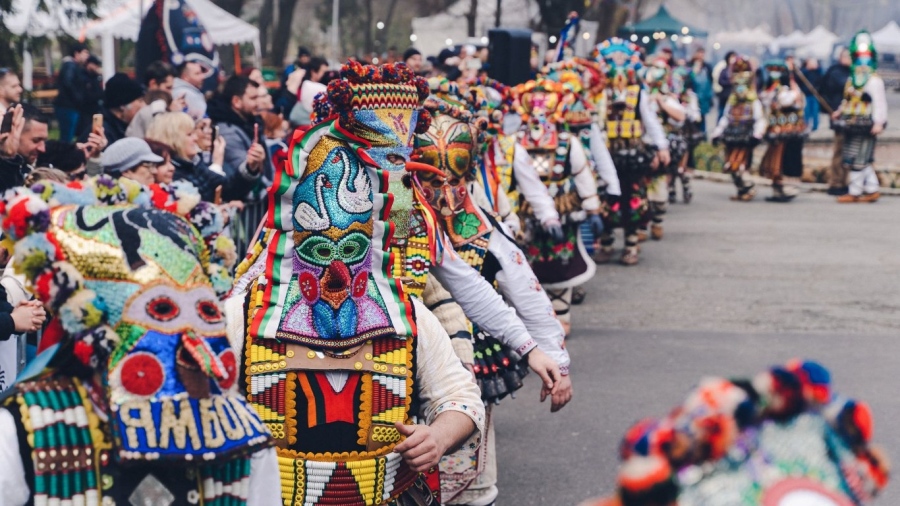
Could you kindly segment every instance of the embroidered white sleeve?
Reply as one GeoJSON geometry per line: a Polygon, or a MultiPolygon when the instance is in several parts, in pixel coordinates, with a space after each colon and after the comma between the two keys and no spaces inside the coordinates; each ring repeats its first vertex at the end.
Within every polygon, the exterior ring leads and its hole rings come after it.
{"type": "Polygon", "coordinates": [[[589,168],[588,160],[581,142],[576,139],[570,145],[569,161],[574,178],[577,193],[582,199],[582,208],[586,211],[596,211],[600,207],[599,198],[597,192],[597,185],[593,171],[589,168]]]}
{"type": "Polygon", "coordinates": [[[281,486],[277,455],[274,448],[269,448],[251,455],[251,468],[249,488],[249,495],[247,501],[247,506],[280,506],[282,502],[281,494],[277,492],[281,486]]]}
{"type": "Polygon", "coordinates": [[[0,470],[0,506],[20,506],[27,503],[31,494],[28,484],[25,479],[25,472],[20,453],[17,430],[11,413],[4,408],[0,408],[0,470]]]}
{"type": "Polygon", "coordinates": [[[446,411],[458,411],[470,417],[477,428],[464,445],[477,447],[484,429],[485,411],[479,390],[471,373],[464,368],[454,352],[447,335],[436,318],[420,301],[413,299],[418,332],[416,381],[418,386],[418,396],[422,403],[422,414],[426,423],[430,425],[438,415],[446,411]]]}
{"type": "Polygon", "coordinates": [[[606,141],[603,136],[597,123],[592,123],[590,130],[590,148],[599,177],[607,183],[607,194],[617,196],[621,195],[621,188],[615,166],[606,145],[606,141]]]}
{"type": "MultiPolygon", "coordinates": [[[[512,304],[539,348],[557,362],[562,369],[568,369],[570,362],[569,354],[563,346],[565,334],[553,310],[551,302],[526,260],[525,256],[518,247],[501,234],[494,234],[490,239],[489,250],[501,265],[501,270],[496,274],[497,282],[506,299],[512,304]]],[[[515,350],[521,354],[528,351],[515,350]]]]}
{"type": "Polygon", "coordinates": [[[650,98],[646,91],[641,90],[640,95],[639,104],[641,121],[644,127],[646,133],[650,138],[652,143],[660,150],[664,150],[668,149],[668,142],[662,125],[657,115],[652,111],[650,98]]]}
{"type": "Polygon", "coordinates": [[[430,272],[448,290],[470,320],[508,346],[517,349],[532,339],[525,326],[516,314],[515,310],[507,305],[502,298],[485,279],[459,256],[447,254],[440,265],[434,265],[430,272]]]}
{"type": "MultiPolygon", "coordinates": [[[[514,148],[513,168],[517,186],[520,193],[531,206],[538,220],[542,223],[559,220],[559,215],[545,185],[541,181],[526,150],[517,143],[514,148]]],[[[498,148],[497,156],[502,156],[498,148]]]]}

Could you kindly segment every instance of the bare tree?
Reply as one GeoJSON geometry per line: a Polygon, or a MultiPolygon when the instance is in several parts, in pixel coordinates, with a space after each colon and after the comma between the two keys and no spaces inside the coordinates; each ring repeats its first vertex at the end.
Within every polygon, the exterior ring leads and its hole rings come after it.
{"type": "Polygon", "coordinates": [[[291,32],[291,27],[294,15],[295,8],[297,4],[297,0],[277,0],[277,9],[278,15],[275,25],[275,30],[271,55],[271,64],[278,66],[283,64],[288,49],[291,32]]]}
{"type": "Polygon", "coordinates": [[[261,55],[264,60],[269,54],[269,37],[274,16],[274,0],[264,0],[259,14],[258,23],[260,30],[260,43],[261,55]]]}
{"type": "Polygon", "coordinates": [[[467,35],[470,37],[474,37],[476,32],[476,27],[478,4],[478,0],[470,0],[469,6],[469,12],[465,15],[467,22],[467,35]]]}

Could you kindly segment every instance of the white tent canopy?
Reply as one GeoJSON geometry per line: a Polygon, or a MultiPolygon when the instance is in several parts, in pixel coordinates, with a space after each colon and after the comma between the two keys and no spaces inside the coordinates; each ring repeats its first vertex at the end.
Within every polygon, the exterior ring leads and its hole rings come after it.
{"type": "MultiPolygon", "coordinates": [[[[464,43],[468,40],[466,16],[469,12],[470,2],[466,0],[459,0],[444,11],[429,17],[412,18],[412,29],[416,39],[412,41],[414,46],[427,55],[436,55],[447,46],[448,39],[454,44],[464,43]]],[[[502,4],[500,25],[505,28],[529,28],[531,22],[540,15],[536,3],[525,0],[504,0],[502,4]]],[[[478,2],[475,33],[479,35],[486,34],[488,30],[494,28],[497,2],[478,2]]]]}
{"type": "Polygon", "coordinates": [[[773,53],[778,53],[781,49],[788,48],[795,48],[802,44],[805,40],[806,34],[800,30],[796,30],[788,35],[783,35],[775,38],[770,46],[770,51],[773,53]]]}
{"type": "MultiPolygon", "coordinates": [[[[115,72],[112,39],[124,39],[137,41],[142,18],[153,5],[153,0],[129,0],[110,10],[107,15],[84,25],[78,34],[79,39],[97,38],[101,40],[104,79],[108,79],[115,72]]],[[[222,9],[209,0],[185,0],[193,9],[215,45],[228,45],[252,42],[257,58],[260,54],[259,29],[222,9]]]]}
{"type": "Polygon", "coordinates": [[[890,21],[886,26],[872,34],[873,41],[877,50],[881,53],[900,53],[900,26],[894,21],[890,21]]]}
{"type": "Polygon", "coordinates": [[[728,47],[745,46],[767,46],[772,44],[775,39],[771,34],[766,26],[760,26],[750,29],[746,28],[738,31],[718,33],[708,39],[714,43],[718,43],[722,46],[728,47]]]}
{"type": "Polygon", "coordinates": [[[835,44],[840,41],[840,37],[820,25],[806,35],[804,44],[798,47],[795,54],[801,58],[813,58],[821,60],[825,60],[830,59],[833,55],[835,44]]]}

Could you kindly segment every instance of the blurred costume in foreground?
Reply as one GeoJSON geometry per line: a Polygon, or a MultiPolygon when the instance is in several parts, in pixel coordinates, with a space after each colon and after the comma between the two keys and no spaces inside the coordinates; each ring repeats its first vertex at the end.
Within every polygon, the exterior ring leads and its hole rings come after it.
{"type": "Polygon", "coordinates": [[[772,179],[773,193],[767,200],[777,202],[788,202],[798,195],[796,188],[783,185],[783,166],[802,166],[802,157],[803,139],[806,135],[806,126],[803,115],[805,106],[805,97],[783,61],[774,61],[766,64],[765,69],[767,74],[765,87],[759,95],[768,116],[768,124],[765,136],[768,143],[768,148],[760,164],[760,174],[772,179]]]}
{"type": "Polygon", "coordinates": [[[342,68],[342,78],[330,83],[326,99],[318,104],[323,121],[293,141],[288,165],[275,178],[263,237],[238,269],[239,277],[227,306],[229,314],[244,315],[228,334],[244,344],[247,384],[251,404],[270,428],[276,441],[284,504],[415,505],[439,502],[436,473],[420,474],[395,449],[405,440],[395,424],[410,425],[421,419],[429,425],[455,412],[473,435],[463,446],[476,449],[483,428],[484,410],[476,385],[453,352],[449,338],[434,316],[416,298],[411,298],[400,278],[395,277],[389,250],[394,224],[388,221],[394,211],[409,218],[410,201],[400,202],[388,190],[392,170],[402,169],[408,160],[413,132],[427,128],[429,121],[419,108],[428,88],[403,65],[365,66],[351,62],[342,68]]]}
{"type": "Polygon", "coordinates": [[[808,506],[856,506],[868,504],[888,482],[888,464],[880,449],[870,445],[873,426],[870,409],[865,403],[837,395],[831,391],[830,373],[818,363],[795,360],[782,367],[775,367],[749,380],[704,379],[670,415],[660,420],[649,419],[639,422],[627,432],[620,450],[622,460],[616,497],[597,503],[584,503],[596,506],[718,506],[750,505],[771,506],[794,504],[808,506]]]}
{"type": "Polygon", "coordinates": [[[279,498],[271,492],[278,466],[267,429],[237,389],[239,359],[227,340],[219,296],[232,284],[228,273],[235,260],[233,242],[220,234],[224,221],[217,208],[202,201],[190,184],[153,185],[150,192],[132,181],[101,176],[85,185],[42,182],[6,193],[0,205],[4,233],[16,240],[14,265],[51,314],[41,342],[41,354],[27,368],[0,407],[0,467],[3,471],[0,501],[3,505],[38,504],[150,504],[275,505],[279,498]]]}
{"type": "Polygon", "coordinates": [[[756,192],[754,183],[746,180],[752,165],[753,150],[761,141],[766,131],[767,122],[762,105],[756,93],[754,73],[748,60],[739,55],[732,64],[731,73],[732,92],[728,99],[721,119],[711,136],[714,143],[723,142],[725,146],[725,160],[724,169],[731,174],[737,193],[732,199],[738,201],[751,201],[756,192]]]}
{"type": "Polygon", "coordinates": [[[850,46],[852,60],[851,74],[845,87],[843,100],[837,112],[836,129],[844,135],[843,154],[843,165],[850,170],[849,193],[839,198],[838,202],[874,202],[880,197],[879,181],[873,166],[876,137],[884,130],[888,116],[884,81],[875,72],[877,68],[877,52],[870,34],[861,30],[853,39],[850,46]]]}

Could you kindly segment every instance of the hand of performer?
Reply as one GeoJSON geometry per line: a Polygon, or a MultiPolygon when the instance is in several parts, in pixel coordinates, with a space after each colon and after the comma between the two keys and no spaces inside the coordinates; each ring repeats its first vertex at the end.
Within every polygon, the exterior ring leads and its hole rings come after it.
{"type": "Polygon", "coordinates": [[[842,114],[841,110],[837,109],[839,110],[835,110],[831,115],[831,119],[836,120],[840,119],[840,118],[842,114]]]}
{"type": "Polygon", "coordinates": [[[551,219],[541,225],[547,233],[552,237],[554,241],[560,242],[564,239],[564,235],[563,230],[560,223],[558,219],[551,219]]]}
{"type": "Polygon", "coordinates": [[[710,138],[710,142],[711,142],[713,146],[718,146],[721,142],[721,137],[718,136],[710,138]]]}
{"type": "Polygon", "coordinates": [[[600,236],[603,232],[605,227],[604,226],[603,221],[599,214],[588,214],[587,221],[591,228],[592,233],[596,236],[600,236]]]}
{"type": "Polygon", "coordinates": [[[16,332],[34,332],[41,328],[46,318],[46,313],[40,301],[34,300],[22,302],[13,310],[11,314],[16,332]]]}
{"type": "Polygon", "coordinates": [[[876,136],[883,132],[884,128],[884,124],[874,124],[871,130],[871,135],[876,136]]]}
{"type": "Polygon", "coordinates": [[[425,472],[438,465],[442,456],[446,454],[449,450],[457,448],[466,438],[470,436],[476,427],[470,416],[460,411],[449,410],[443,412],[436,417],[430,425],[405,425],[399,422],[395,423],[395,427],[405,439],[397,445],[394,449],[414,472],[425,472]]]}
{"type": "Polygon", "coordinates": [[[560,381],[561,375],[558,364],[539,348],[534,348],[524,357],[527,362],[529,367],[542,379],[542,391],[547,390],[555,393],[558,385],[560,381]]]}
{"type": "Polygon", "coordinates": [[[668,149],[658,151],[658,156],[660,163],[664,166],[668,166],[671,161],[670,153],[668,149]]]}
{"type": "Polygon", "coordinates": [[[544,388],[542,388],[541,395],[541,402],[544,402],[549,394],[551,400],[551,414],[560,410],[573,398],[573,392],[572,383],[569,375],[562,376],[555,393],[544,388]]]}

